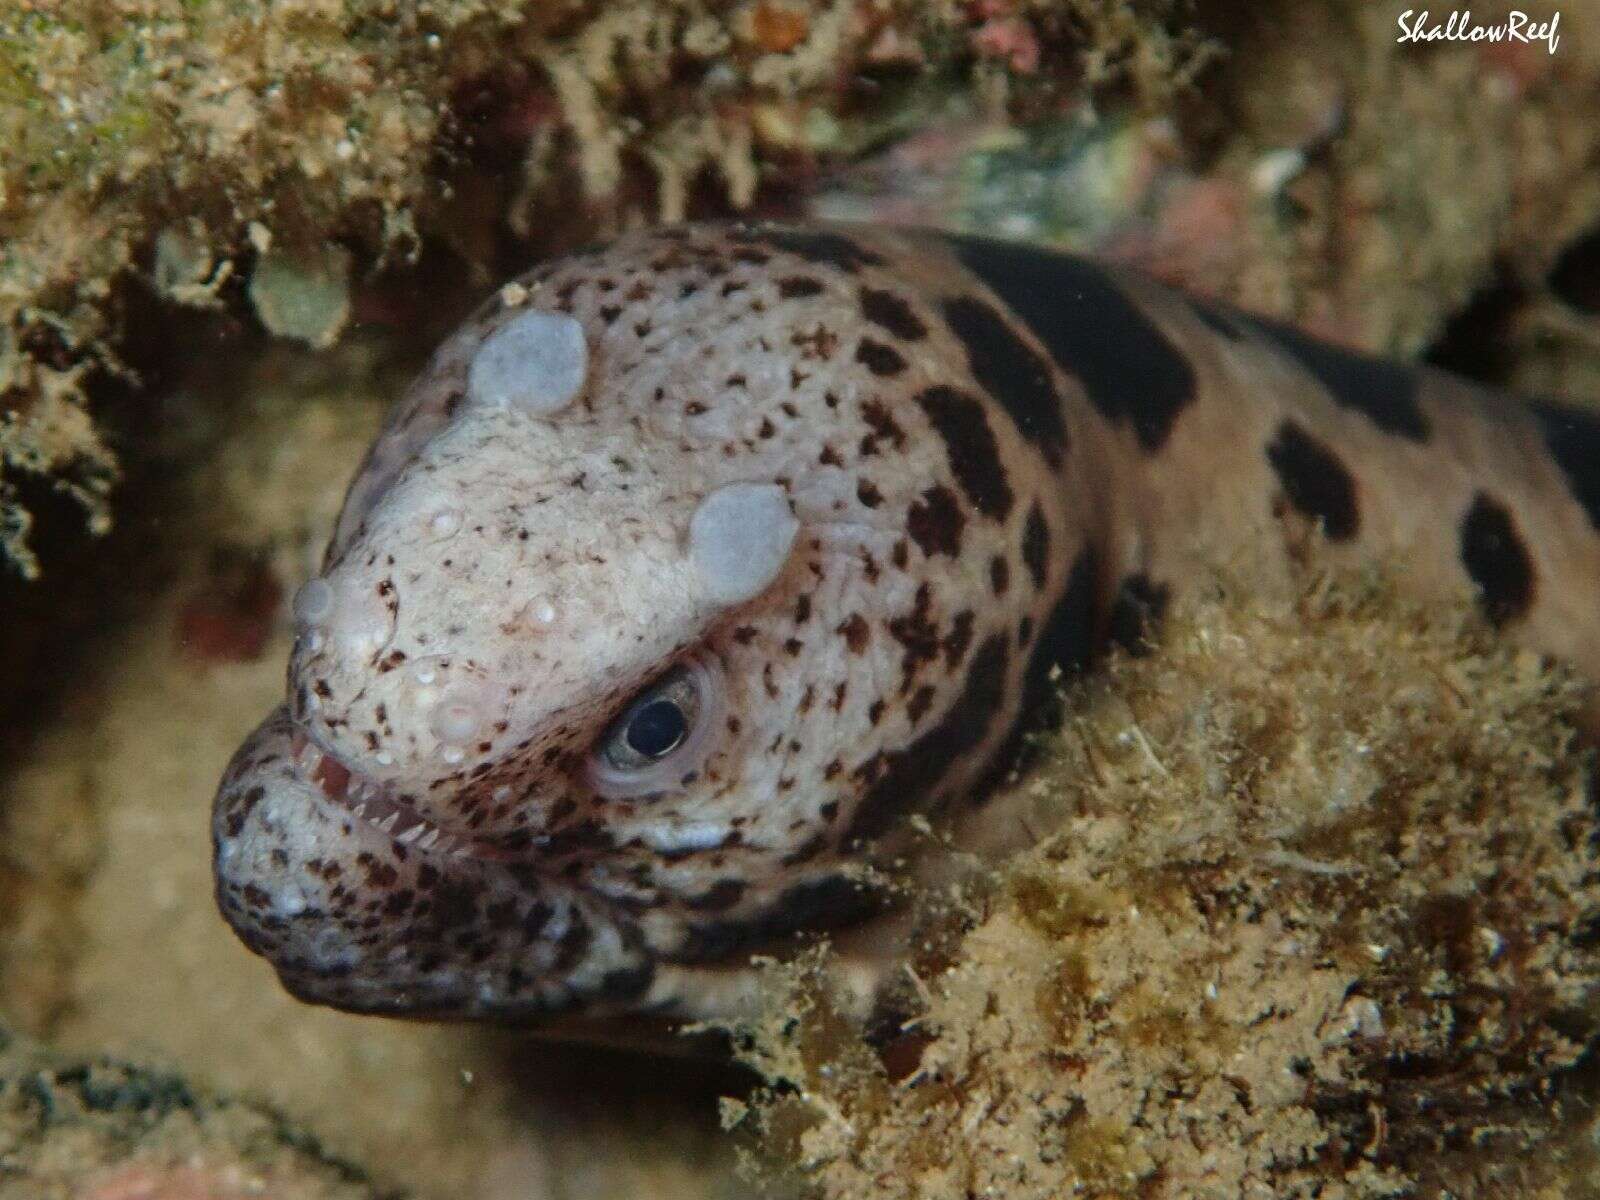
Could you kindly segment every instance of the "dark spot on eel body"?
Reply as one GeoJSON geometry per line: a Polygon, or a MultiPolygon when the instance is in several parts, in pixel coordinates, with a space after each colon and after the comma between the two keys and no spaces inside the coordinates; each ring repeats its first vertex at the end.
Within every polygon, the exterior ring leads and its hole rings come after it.
{"type": "Polygon", "coordinates": [[[928,583],[922,583],[917,589],[912,610],[890,619],[887,623],[888,632],[904,649],[902,668],[904,675],[904,686],[908,689],[921,667],[937,658],[940,649],[939,628],[929,619],[932,591],[928,583]]]}
{"type": "Polygon", "coordinates": [[[1014,498],[993,432],[982,404],[966,391],[937,384],[918,393],[917,401],[944,442],[950,466],[964,494],[981,513],[995,520],[1004,520],[1012,510],[1014,498]]]}
{"type": "Polygon", "coordinates": [[[1119,646],[1132,656],[1141,657],[1150,651],[1152,638],[1167,610],[1170,600],[1170,587],[1154,582],[1146,573],[1138,572],[1124,579],[1113,602],[1108,619],[1108,638],[1112,644],[1119,646]]]}
{"type": "Polygon", "coordinates": [[[1338,404],[1363,414],[1383,431],[1416,442],[1427,441],[1431,427],[1418,402],[1419,372],[1415,368],[1354,353],[1309,336],[1289,325],[1259,317],[1249,318],[1254,325],[1312,374],[1338,404]]]}
{"type": "Polygon", "coordinates": [[[1092,548],[1084,547],[1075,558],[1062,596],[1046,618],[1030,659],[1024,683],[1025,708],[1034,708],[1045,704],[1049,698],[1051,668],[1058,668],[1069,673],[1080,671],[1088,662],[1094,649],[1094,601],[1097,564],[1092,548]]]}
{"type": "Polygon", "coordinates": [[[682,945],[663,958],[675,963],[711,962],[725,960],[756,945],[802,931],[823,931],[857,924],[882,911],[885,899],[882,893],[861,880],[842,875],[830,875],[798,883],[784,892],[764,911],[746,920],[710,922],[690,927],[682,945]]]}
{"type": "Polygon", "coordinates": [[[696,911],[715,912],[723,911],[738,902],[744,894],[746,887],[745,881],[732,877],[728,877],[717,881],[705,892],[689,898],[685,902],[685,906],[696,911]]]}
{"type": "Polygon", "coordinates": [[[1325,535],[1332,541],[1347,541],[1357,533],[1360,523],[1355,483],[1338,456],[1294,422],[1285,420],[1266,449],[1266,456],[1277,474],[1285,495],[1295,509],[1309,518],[1320,520],[1325,535]]]}
{"type": "Polygon", "coordinates": [[[847,838],[871,838],[885,831],[897,817],[926,803],[934,790],[960,760],[972,753],[987,737],[996,714],[1004,709],[1009,651],[1004,635],[994,635],[983,642],[970,658],[962,691],[940,721],[905,749],[889,756],[885,769],[861,801],[851,821],[847,838]]]}
{"type": "Polygon", "coordinates": [[[1048,559],[1050,544],[1049,530],[1039,505],[1036,501],[1029,512],[1024,530],[1021,550],[1024,563],[1027,567],[1036,590],[1042,590],[1047,579],[1048,559]]]}
{"type": "Polygon", "coordinates": [[[942,309],[952,333],[963,343],[973,377],[1006,411],[1024,438],[1039,448],[1052,468],[1059,467],[1067,447],[1067,431],[1048,362],[1022,340],[991,305],[976,297],[958,296],[945,299],[942,309]]]}
{"type": "Polygon", "coordinates": [[[1460,526],[1461,557],[1468,575],[1480,590],[1480,603],[1489,621],[1497,627],[1524,614],[1532,602],[1534,587],[1533,563],[1508,509],[1484,493],[1478,493],[1460,526]]]}
{"type": "Polygon", "coordinates": [[[598,985],[597,995],[601,998],[613,1001],[625,1001],[644,995],[655,978],[656,966],[653,960],[646,958],[637,965],[615,969],[602,976],[598,985]]]}
{"type": "Polygon", "coordinates": [[[905,358],[894,348],[870,338],[862,337],[857,348],[854,358],[875,375],[882,377],[891,377],[901,373],[908,367],[905,358]]]}
{"type": "Polygon", "coordinates": [[[877,266],[883,263],[882,257],[850,238],[838,233],[765,226],[756,226],[735,235],[739,240],[763,242],[772,247],[814,263],[830,265],[852,274],[858,272],[862,266],[877,266]]]}
{"type": "Polygon", "coordinates": [[[925,490],[920,499],[912,503],[907,512],[907,532],[927,557],[943,553],[953,558],[959,557],[965,517],[955,496],[948,488],[937,484],[925,490]]]}
{"type": "Polygon", "coordinates": [[[1143,450],[1155,453],[1166,443],[1178,415],[1196,399],[1196,378],[1188,359],[1101,268],[1085,260],[1017,244],[977,238],[951,238],[960,261],[983,281],[1025,322],[1063,370],[1078,379],[1095,409],[1112,422],[1131,426],[1143,450]]]}
{"type": "Polygon", "coordinates": [[[997,555],[992,558],[990,566],[990,574],[991,590],[996,597],[1002,597],[1009,588],[1010,568],[1006,558],[997,555]]]}
{"type": "Polygon", "coordinates": [[[1238,315],[1228,308],[1213,301],[1207,302],[1191,301],[1191,305],[1196,315],[1207,327],[1231,341],[1238,341],[1243,339],[1245,332],[1238,315]]]}
{"type": "Polygon", "coordinates": [[[882,327],[903,340],[914,341],[923,339],[927,333],[926,326],[903,297],[891,292],[863,286],[860,292],[860,301],[863,314],[869,321],[882,327]]]}
{"type": "Polygon", "coordinates": [[[868,399],[861,403],[861,415],[871,432],[862,439],[861,452],[864,456],[877,453],[879,445],[887,440],[897,452],[905,448],[906,434],[886,405],[877,399],[868,399]]]}
{"type": "Polygon", "coordinates": [[[791,276],[778,281],[778,290],[780,297],[784,299],[807,298],[820,294],[823,290],[823,286],[817,279],[801,276],[791,276]]]}
{"type": "Polygon", "coordinates": [[[1568,487],[1576,501],[1583,507],[1592,525],[1600,531],[1600,416],[1550,402],[1539,402],[1531,406],[1551,455],[1565,476],[1568,487]]]}
{"type": "Polygon", "coordinates": [[[870,627],[860,613],[854,613],[838,626],[837,630],[845,639],[847,647],[852,654],[860,654],[865,650],[870,632],[870,627]]]}
{"type": "Polygon", "coordinates": [[[227,836],[237,837],[254,809],[265,796],[265,786],[257,785],[248,790],[235,802],[231,802],[226,820],[227,836]]]}
{"type": "Polygon", "coordinates": [[[1071,676],[1085,668],[1095,649],[1095,603],[1097,564],[1092,548],[1086,546],[1079,552],[1070,571],[1064,592],[1045,619],[1031,650],[1023,678],[1022,703],[1015,720],[974,797],[979,804],[988,798],[1001,775],[1015,767],[1026,767],[1030,756],[1026,735],[1034,730],[1047,728],[1060,717],[1060,704],[1053,677],[1057,669],[1071,676]]]}
{"type": "Polygon", "coordinates": [[[463,927],[471,923],[477,915],[476,901],[472,889],[466,885],[450,880],[442,880],[431,892],[430,920],[432,924],[441,930],[463,927]]]}

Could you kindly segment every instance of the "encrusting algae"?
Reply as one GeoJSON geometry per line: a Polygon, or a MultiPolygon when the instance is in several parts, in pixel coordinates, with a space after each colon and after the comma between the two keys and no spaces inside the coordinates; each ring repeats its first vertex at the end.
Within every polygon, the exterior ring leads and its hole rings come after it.
{"type": "Polygon", "coordinates": [[[1597,819],[1587,754],[1574,747],[1575,690],[1563,676],[1494,643],[1468,610],[1428,614],[1396,598],[1379,579],[1318,576],[1293,598],[1273,603],[1235,582],[1172,618],[1157,656],[1119,659],[1104,676],[1071,688],[1062,730],[1038,741],[1039,771],[1020,784],[1065,820],[1030,852],[945,897],[911,973],[922,1011],[879,1051],[834,1018],[819,972],[826,952],[778,969],[769,1019],[739,1033],[743,1057],[769,1081],[751,1105],[728,1102],[725,1118],[765,1143],[764,1169],[796,1172],[830,1200],[882,1197],[1316,1197],[1582,1195],[1594,1173],[1593,1090],[1580,1065],[1596,1022],[1597,819]]]}
{"type": "Polygon", "coordinates": [[[491,0],[11,0],[0,12],[0,388],[0,558],[32,578],[41,567],[27,540],[32,517],[16,480],[46,481],[71,493],[103,527],[118,466],[98,428],[84,414],[94,379],[131,371],[122,342],[130,310],[160,304],[255,313],[271,331],[326,348],[349,316],[339,293],[369,271],[415,260],[425,239],[460,254],[486,287],[507,272],[496,257],[508,232],[548,249],[651,218],[682,219],[692,204],[748,209],[766,174],[799,173],[887,137],[921,113],[908,78],[944,91],[1003,89],[1008,74],[1031,75],[1035,101],[1130,79],[1141,93],[1171,95],[1202,40],[1183,28],[1175,1],[959,4],[951,0],[633,0],[552,4],[491,0]]]}

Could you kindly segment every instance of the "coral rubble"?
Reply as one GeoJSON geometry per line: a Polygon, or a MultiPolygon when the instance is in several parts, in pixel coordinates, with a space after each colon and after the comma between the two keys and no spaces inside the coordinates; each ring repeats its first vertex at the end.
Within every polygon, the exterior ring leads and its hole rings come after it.
{"type": "Polygon", "coordinates": [[[426,237],[497,273],[493,248],[511,230],[546,246],[648,216],[681,217],[691,205],[746,208],[767,174],[796,175],[894,127],[907,76],[957,90],[1027,73],[1036,92],[1060,94],[1137,70],[1147,80],[1187,43],[1173,2],[957,5],[946,0],[858,3],[847,0],[631,0],[554,5],[497,0],[124,0],[18,0],[0,13],[0,415],[0,555],[31,575],[39,565],[27,547],[29,512],[12,479],[38,475],[71,492],[103,526],[116,465],[84,409],[90,375],[126,366],[121,336],[133,306],[249,307],[276,333],[325,347],[344,325],[352,271],[407,260],[426,237]]]}
{"type": "Polygon", "coordinates": [[[1417,612],[1370,578],[1318,578],[1294,599],[1271,604],[1238,585],[1175,619],[1157,656],[1119,661],[1104,679],[1074,690],[1063,730],[1043,742],[1045,761],[1028,786],[1066,818],[1058,831],[966,895],[952,950],[950,918],[936,918],[917,972],[926,1007],[880,1057],[832,1019],[816,958],[778,971],[771,1018],[746,1033],[746,1056],[770,1081],[756,1104],[729,1111],[831,1200],[886,1196],[957,1197],[1532,1196],[1593,1173],[1593,1083],[1575,1071],[1595,1031],[1600,877],[1594,870],[1597,821],[1587,757],[1573,746],[1574,689],[1558,673],[1492,643],[1469,617],[1417,612]]]}

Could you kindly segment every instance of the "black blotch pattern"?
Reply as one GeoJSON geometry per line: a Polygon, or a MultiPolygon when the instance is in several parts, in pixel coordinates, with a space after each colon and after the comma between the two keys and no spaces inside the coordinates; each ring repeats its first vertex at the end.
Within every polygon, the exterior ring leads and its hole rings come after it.
{"type": "Polygon", "coordinates": [[[1214,302],[1203,302],[1191,300],[1191,307],[1200,321],[1213,331],[1231,341],[1243,340],[1244,330],[1236,313],[1214,302]]]}
{"type": "Polygon", "coordinates": [[[1006,558],[997,555],[992,558],[990,566],[990,575],[991,589],[996,597],[1003,596],[1009,588],[1010,568],[1006,558]]]}
{"type": "Polygon", "coordinates": [[[747,919],[711,921],[690,927],[682,945],[662,958],[681,965],[725,960],[760,944],[803,931],[825,931],[859,923],[884,910],[885,896],[860,880],[842,875],[829,875],[798,883],[781,894],[769,908],[747,919]]]}
{"type": "Polygon", "coordinates": [[[635,966],[614,969],[602,976],[597,985],[596,998],[617,1002],[634,999],[644,994],[653,982],[656,972],[656,964],[652,959],[646,958],[635,966]]]}
{"type": "Polygon", "coordinates": [[[1280,426],[1274,438],[1266,447],[1266,454],[1291,505],[1305,516],[1321,521],[1325,535],[1334,542],[1349,540],[1358,532],[1360,521],[1354,480],[1337,456],[1293,421],[1286,420],[1280,426]]]}
{"type": "Polygon", "coordinates": [[[1489,621],[1497,627],[1524,614],[1532,602],[1534,587],[1533,566],[1525,545],[1508,510],[1497,501],[1483,493],[1478,493],[1464,517],[1460,528],[1461,556],[1467,573],[1480,590],[1480,603],[1489,621]]]}
{"type": "Polygon", "coordinates": [[[1595,228],[1566,248],[1557,260],[1548,277],[1550,288],[1560,300],[1580,311],[1593,314],[1600,313],[1600,228],[1595,228]]]}
{"type": "Polygon", "coordinates": [[[903,340],[914,341],[923,339],[927,333],[926,326],[903,297],[888,291],[864,287],[860,291],[860,301],[863,314],[868,320],[882,327],[903,340]]]}
{"type": "Polygon", "coordinates": [[[924,491],[920,499],[912,503],[907,511],[906,526],[907,532],[927,557],[932,557],[940,553],[956,559],[960,553],[962,535],[966,519],[953,493],[942,485],[935,485],[924,491]]]}
{"type": "Polygon", "coordinates": [[[588,953],[593,943],[594,935],[592,927],[573,910],[569,915],[567,929],[555,942],[556,953],[552,964],[555,971],[562,973],[570,972],[588,953]]]}
{"type": "Polygon", "coordinates": [[[875,837],[885,831],[897,817],[926,803],[935,789],[960,760],[971,754],[988,736],[994,716],[1005,708],[1009,651],[1005,635],[993,635],[971,656],[961,693],[939,722],[905,749],[890,756],[885,769],[860,802],[847,833],[847,839],[875,837]]]}
{"type": "Polygon", "coordinates": [[[949,464],[964,494],[982,514],[996,520],[1004,520],[1012,510],[1014,498],[993,432],[982,404],[969,393],[944,385],[936,385],[920,392],[916,400],[944,442],[949,464]]]}
{"type": "Polygon", "coordinates": [[[1047,577],[1049,546],[1049,530],[1037,501],[1029,512],[1024,530],[1021,550],[1024,563],[1027,567],[1036,590],[1043,590],[1047,577]]]}
{"type": "Polygon", "coordinates": [[[779,296],[784,299],[807,298],[818,295],[824,290],[821,282],[813,278],[802,276],[791,276],[780,279],[777,285],[779,296]]]}
{"type": "Polygon", "coordinates": [[[1091,548],[1085,546],[1075,558],[1064,591],[1047,616],[1033,644],[1023,678],[1022,703],[1015,720],[991,766],[974,792],[974,802],[981,804],[991,796],[996,785],[1010,770],[1027,768],[1033,755],[1027,736],[1031,732],[1056,726],[1061,718],[1060,694],[1051,678],[1057,668],[1070,677],[1086,668],[1096,648],[1096,623],[1095,604],[1097,560],[1091,548]]]}
{"type": "Polygon", "coordinates": [[[737,903],[744,895],[747,886],[743,880],[733,877],[727,877],[717,881],[703,893],[685,900],[685,906],[695,911],[714,912],[722,911],[737,903]]]}
{"type": "Polygon", "coordinates": [[[1109,614],[1107,634],[1110,642],[1135,657],[1142,657],[1150,652],[1154,635],[1164,617],[1170,602],[1170,587],[1153,581],[1145,572],[1138,572],[1124,579],[1115,597],[1109,614]]]}
{"type": "Polygon", "coordinates": [[[1110,421],[1132,427],[1143,450],[1157,452],[1166,442],[1179,414],[1196,399],[1196,378],[1188,359],[1098,266],[1081,259],[1021,245],[978,238],[955,237],[951,240],[962,263],[988,285],[1030,328],[1064,371],[1078,378],[1095,408],[1110,421]]]}
{"type": "Polygon", "coordinates": [[[942,306],[947,324],[965,348],[971,372],[978,383],[1003,406],[1024,438],[1038,447],[1053,468],[1059,466],[1067,447],[1068,438],[1059,396],[1052,382],[1049,363],[1018,337],[991,305],[975,297],[958,296],[946,299],[942,306]]]}
{"type": "Polygon", "coordinates": [[[1431,434],[1430,424],[1418,401],[1420,374],[1416,368],[1376,358],[1370,358],[1310,337],[1290,325],[1255,316],[1249,320],[1269,339],[1292,356],[1320,382],[1337,404],[1361,413],[1383,431],[1415,442],[1425,442],[1431,434]]]}
{"type": "Polygon", "coordinates": [[[884,261],[880,255],[867,249],[849,237],[834,232],[762,227],[744,233],[741,240],[761,242],[814,263],[831,265],[849,273],[856,273],[863,266],[879,266],[884,261]]]}
{"type": "Polygon", "coordinates": [[[905,359],[895,348],[870,338],[863,337],[857,347],[855,358],[871,372],[881,377],[891,377],[904,371],[908,365],[905,359]]]}
{"type": "Polygon", "coordinates": [[[478,913],[475,895],[472,889],[463,883],[449,878],[440,881],[431,894],[431,906],[427,923],[434,935],[473,924],[478,913]]]}
{"type": "Polygon", "coordinates": [[[596,818],[586,818],[558,830],[547,838],[540,850],[553,858],[571,854],[615,850],[615,834],[596,818]]]}
{"type": "Polygon", "coordinates": [[[1074,560],[1063,594],[1046,618],[1032,652],[1024,679],[1024,717],[1048,723],[1051,713],[1038,711],[1051,707],[1053,689],[1050,678],[1053,667],[1070,674],[1080,672],[1089,662],[1095,647],[1094,597],[1097,562],[1092,548],[1085,546],[1074,560]]]}
{"type": "Polygon", "coordinates": [[[1586,512],[1595,528],[1600,531],[1600,416],[1547,401],[1531,405],[1551,455],[1564,474],[1571,493],[1586,512]]]}

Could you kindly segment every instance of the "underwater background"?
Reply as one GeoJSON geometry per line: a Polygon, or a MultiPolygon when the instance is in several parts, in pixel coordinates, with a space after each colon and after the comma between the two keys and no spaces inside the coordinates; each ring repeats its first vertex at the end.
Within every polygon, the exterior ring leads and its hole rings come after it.
{"type": "Polygon", "coordinates": [[[744,1068],[540,1042],[513,1031],[381,1022],[298,1005],[226,929],[211,900],[208,804],[227,756],[282,692],[293,590],[314,571],[347,482],[383,415],[434,343],[500,282],[542,258],[641,223],[741,214],[927,225],[1030,239],[1097,254],[1368,352],[1432,361],[1493,384],[1600,406],[1600,8],[1584,0],[1529,11],[1560,18],[1558,44],[1396,44],[1398,3],[971,0],[501,2],[482,0],[4,0],[0,29],[0,1199],[741,1197],[758,1185],[837,1197],[1587,1195],[1600,1193],[1593,1054],[1600,974],[1591,785],[1569,729],[1578,698],[1563,673],[1488,640],[1468,611],[1417,611],[1379,578],[1309,575],[1297,592],[1262,598],[1241,575],[1215,600],[1174,613],[1161,655],[1121,662],[1069,699],[1068,719],[1025,779],[1062,833],[929,917],[926,1017],[888,1047],[871,1047],[831,1012],[811,956],[774,972],[770,1019],[740,1033],[744,1068]],[[1336,822],[1321,802],[1331,790],[1352,798],[1336,822]],[[1276,1020],[1246,1019],[1267,995],[1276,1020]]]}

